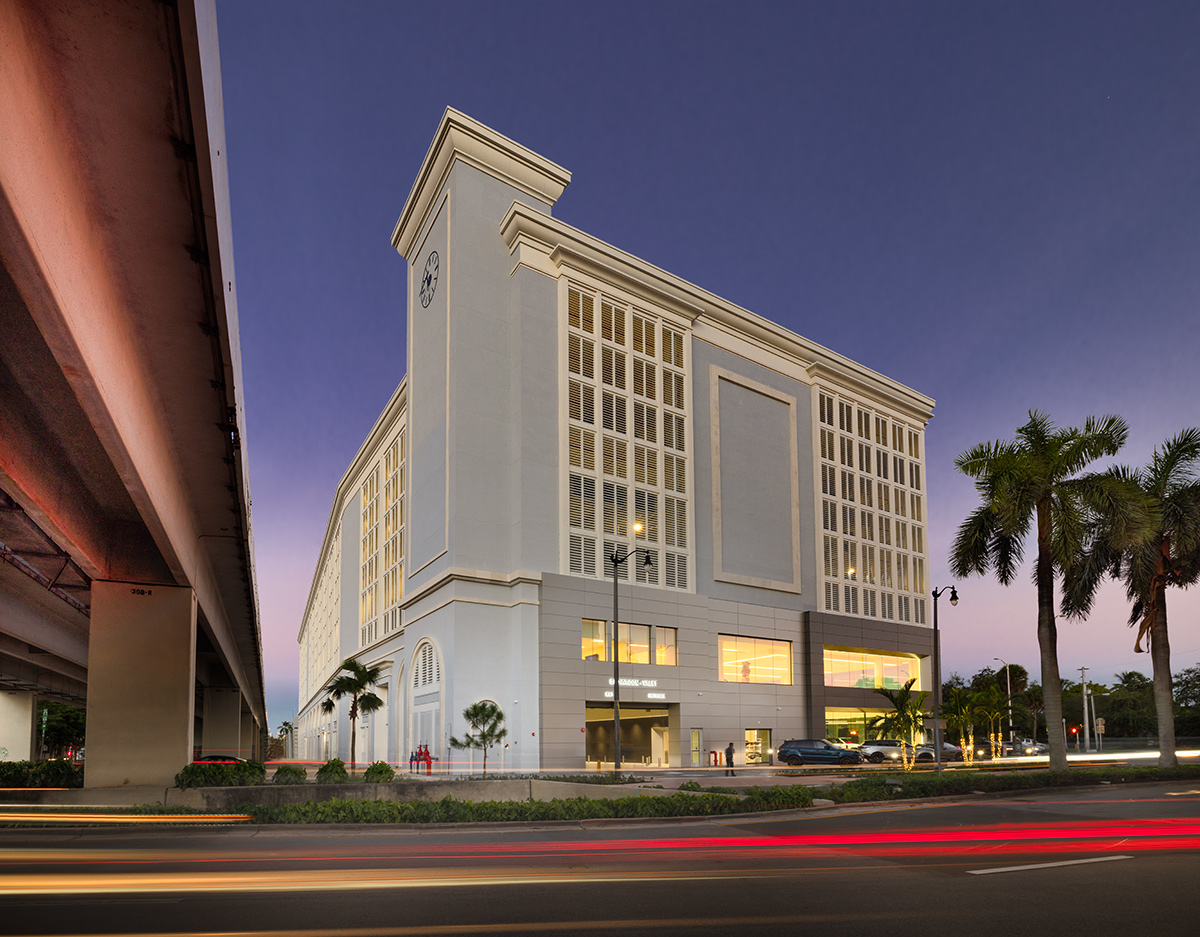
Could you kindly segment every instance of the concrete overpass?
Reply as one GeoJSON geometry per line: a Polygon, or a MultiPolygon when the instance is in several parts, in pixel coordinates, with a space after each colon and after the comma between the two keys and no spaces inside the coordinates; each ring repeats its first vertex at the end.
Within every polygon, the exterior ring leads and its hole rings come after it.
{"type": "Polygon", "coordinates": [[[0,0],[0,743],[11,760],[35,755],[34,707],[39,697],[87,705],[86,785],[166,784],[196,750],[261,757],[267,730],[261,645],[255,584],[241,371],[215,14],[211,2],[143,0],[0,0]]]}

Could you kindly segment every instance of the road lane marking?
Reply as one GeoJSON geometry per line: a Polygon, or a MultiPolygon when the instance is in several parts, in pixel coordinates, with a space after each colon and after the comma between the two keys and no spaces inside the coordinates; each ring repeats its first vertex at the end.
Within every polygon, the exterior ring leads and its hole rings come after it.
{"type": "Polygon", "coordinates": [[[976,870],[968,870],[966,874],[978,875],[1061,867],[1129,859],[1134,857],[1127,855],[1117,855],[1077,860],[1073,860],[1005,867],[976,870]]]}

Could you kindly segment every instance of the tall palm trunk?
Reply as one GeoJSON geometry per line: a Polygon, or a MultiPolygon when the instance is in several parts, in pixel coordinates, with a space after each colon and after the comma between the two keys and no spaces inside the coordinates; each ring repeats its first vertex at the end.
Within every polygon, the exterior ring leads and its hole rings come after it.
{"type": "Polygon", "coordinates": [[[1156,588],[1157,605],[1150,643],[1150,647],[1153,669],[1153,687],[1159,739],[1159,767],[1177,767],[1177,762],[1173,704],[1173,689],[1170,665],[1170,652],[1167,625],[1165,578],[1159,576],[1156,588]]]}
{"type": "Polygon", "coordinates": [[[349,713],[349,719],[351,731],[350,736],[350,766],[352,770],[356,762],[356,730],[357,708],[357,697],[352,701],[349,713]]]}
{"type": "Polygon", "coordinates": [[[1057,633],[1054,606],[1054,573],[1050,539],[1051,531],[1050,502],[1047,497],[1037,505],[1038,554],[1036,568],[1036,578],[1038,597],[1038,635],[1045,715],[1047,724],[1050,771],[1067,771],[1066,743],[1062,728],[1062,692],[1057,649],[1057,633]]]}

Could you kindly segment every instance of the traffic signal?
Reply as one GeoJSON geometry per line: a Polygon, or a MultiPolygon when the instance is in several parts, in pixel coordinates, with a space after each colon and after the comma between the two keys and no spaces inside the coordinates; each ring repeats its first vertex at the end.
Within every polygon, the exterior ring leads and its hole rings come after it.
{"type": "Polygon", "coordinates": [[[1078,731],[1078,727],[1074,726],[1072,726],[1070,731],[1072,735],[1076,735],[1078,731]]]}

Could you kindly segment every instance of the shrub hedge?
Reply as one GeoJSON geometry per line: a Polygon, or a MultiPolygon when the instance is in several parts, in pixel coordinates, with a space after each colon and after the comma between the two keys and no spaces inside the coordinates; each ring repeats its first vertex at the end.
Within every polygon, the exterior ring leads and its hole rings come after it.
{"type": "Polygon", "coordinates": [[[266,767],[261,761],[245,761],[233,763],[188,763],[175,777],[175,786],[180,789],[203,787],[250,786],[265,783],[266,767]]]}
{"type": "Polygon", "coordinates": [[[43,761],[8,761],[0,762],[0,787],[21,788],[58,788],[65,787],[78,788],[83,786],[83,767],[74,763],[68,759],[55,759],[43,761]]]}
{"type": "Polygon", "coordinates": [[[278,767],[272,779],[273,783],[278,784],[302,784],[307,782],[307,770],[299,765],[289,764],[283,764],[278,767]]]}
{"type": "Polygon", "coordinates": [[[333,758],[319,768],[315,779],[317,783],[344,783],[350,779],[344,763],[341,759],[333,758]]]}
{"type": "Polygon", "coordinates": [[[390,765],[383,761],[377,761],[369,766],[365,771],[363,780],[367,783],[387,783],[392,782],[395,778],[396,772],[390,765]]]}

